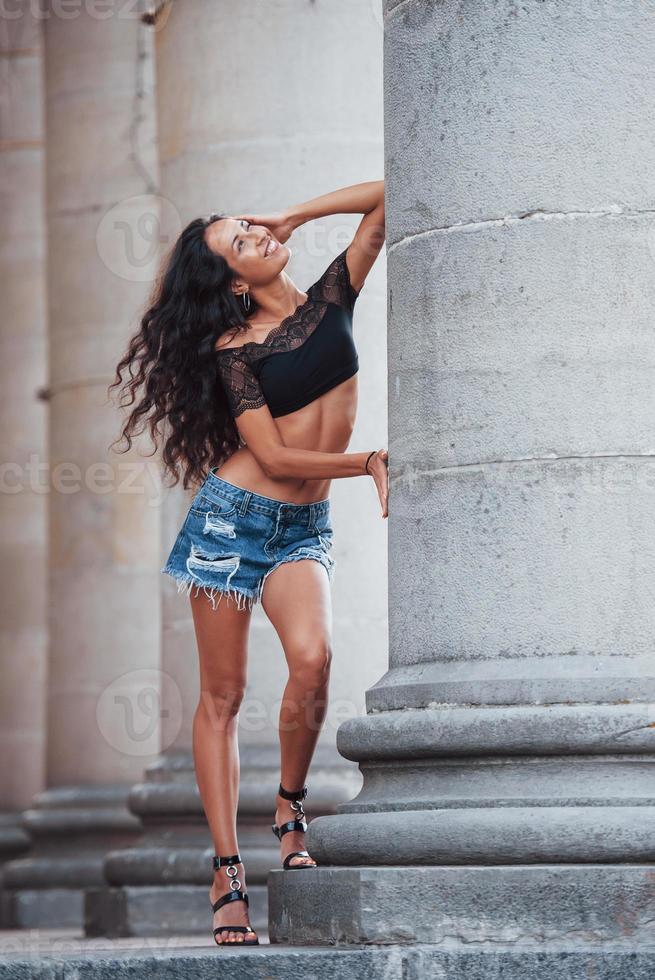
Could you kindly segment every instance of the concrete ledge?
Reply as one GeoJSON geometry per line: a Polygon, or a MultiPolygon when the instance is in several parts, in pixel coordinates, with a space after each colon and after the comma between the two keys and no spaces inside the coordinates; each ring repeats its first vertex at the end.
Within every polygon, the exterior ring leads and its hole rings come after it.
{"type": "Polygon", "coordinates": [[[566,942],[580,949],[610,944],[634,952],[655,943],[652,923],[655,918],[655,868],[651,865],[585,865],[529,866],[485,867],[327,867],[297,871],[272,871],[269,876],[269,934],[271,942],[298,945],[382,943],[432,943],[447,947],[496,946],[545,950],[566,942]]]}
{"type": "Polygon", "coordinates": [[[633,952],[601,948],[586,953],[567,946],[547,953],[500,948],[488,951],[439,949],[432,946],[412,946],[362,947],[355,949],[274,947],[263,945],[254,950],[152,948],[146,951],[105,951],[69,956],[41,956],[32,960],[0,956],[0,980],[52,980],[71,976],[78,980],[146,980],[164,977],[183,977],[187,980],[235,980],[288,980],[293,976],[305,980],[378,980],[381,976],[387,980],[422,980],[427,977],[451,980],[580,980],[583,976],[597,980],[651,980],[655,966],[655,950],[633,952]]]}
{"type": "Polygon", "coordinates": [[[15,929],[22,929],[50,927],[80,927],[83,920],[84,898],[84,890],[77,888],[54,888],[28,889],[8,890],[4,896],[3,920],[6,928],[15,929]]]}
{"type": "MultiPolygon", "coordinates": [[[[207,886],[162,885],[146,887],[102,888],[86,890],[84,911],[85,931],[87,937],[163,937],[207,934],[211,940],[212,913],[208,897],[210,881],[207,886]]],[[[265,886],[248,884],[250,922],[256,931],[267,929],[267,894],[265,886]]]]}

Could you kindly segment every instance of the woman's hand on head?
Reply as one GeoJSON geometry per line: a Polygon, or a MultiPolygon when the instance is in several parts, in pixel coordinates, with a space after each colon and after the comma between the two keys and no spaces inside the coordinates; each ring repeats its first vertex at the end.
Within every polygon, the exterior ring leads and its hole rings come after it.
{"type": "Polygon", "coordinates": [[[239,220],[244,219],[252,224],[261,225],[267,228],[280,243],[285,243],[290,237],[296,226],[287,212],[278,212],[274,213],[267,213],[245,214],[237,216],[239,220]]]}
{"type": "Polygon", "coordinates": [[[387,450],[382,449],[377,451],[370,459],[368,463],[368,471],[374,480],[378,493],[382,509],[382,517],[388,517],[388,454],[387,450]]]}

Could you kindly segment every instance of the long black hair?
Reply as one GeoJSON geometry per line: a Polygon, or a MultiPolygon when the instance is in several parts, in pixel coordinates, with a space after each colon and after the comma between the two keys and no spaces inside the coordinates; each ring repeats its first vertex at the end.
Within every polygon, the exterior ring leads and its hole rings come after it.
{"type": "Polygon", "coordinates": [[[178,465],[184,468],[183,488],[201,483],[211,466],[218,466],[242,444],[218,374],[215,347],[218,338],[231,329],[246,329],[246,320],[254,314],[257,304],[252,297],[247,311],[230,286],[235,274],[225,259],[209,248],[204,237],[206,228],[213,222],[227,216],[213,212],[209,217],[193,219],[183,230],[165,259],[137,331],[116,368],[116,379],[109,385],[108,393],[118,385],[124,385],[119,402],[120,409],[134,406],[118,437],[127,439],[126,453],[132,446],[132,438],[148,428],[157,452],[159,438],[163,440],[161,456],[165,469],[173,475],[175,486],[179,480],[178,465]],[[130,377],[123,383],[123,373],[127,369],[130,377]],[[137,402],[137,392],[141,387],[143,391],[137,402]]]}

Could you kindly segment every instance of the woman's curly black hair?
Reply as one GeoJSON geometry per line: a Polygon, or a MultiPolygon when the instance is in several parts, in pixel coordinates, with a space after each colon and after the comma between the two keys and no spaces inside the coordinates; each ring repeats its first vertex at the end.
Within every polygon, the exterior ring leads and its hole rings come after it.
{"type": "Polygon", "coordinates": [[[183,230],[165,259],[138,329],[116,369],[116,379],[109,385],[108,393],[118,385],[124,384],[119,403],[120,408],[133,407],[118,437],[127,439],[126,453],[131,448],[133,436],[139,435],[148,427],[156,452],[165,425],[168,429],[161,453],[164,466],[174,477],[173,487],[179,480],[178,465],[184,466],[184,489],[193,483],[200,484],[211,466],[218,466],[242,444],[238,430],[230,411],[217,369],[216,342],[227,330],[245,328],[246,321],[258,308],[252,297],[247,313],[230,286],[235,275],[225,259],[209,248],[204,237],[206,228],[213,222],[227,216],[213,212],[208,218],[195,218],[183,230]],[[123,383],[123,373],[127,369],[130,377],[123,383]],[[141,387],[143,392],[137,403],[137,393],[141,387]]]}

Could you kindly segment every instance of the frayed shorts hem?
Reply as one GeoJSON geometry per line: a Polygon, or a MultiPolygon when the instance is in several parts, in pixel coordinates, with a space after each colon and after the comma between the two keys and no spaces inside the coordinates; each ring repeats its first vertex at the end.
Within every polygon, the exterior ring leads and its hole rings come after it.
{"type": "Polygon", "coordinates": [[[264,586],[267,578],[272,572],[283,564],[290,562],[309,559],[316,561],[326,569],[330,584],[333,579],[336,562],[331,556],[323,558],[314,553],[300,551],[281,559],[267,571],[260,581],[258,589],[253,593],[244,590],[231,587],[209,586],[198,581],[187,573],[178,571],[167,566],[160,569],[161,573],[169,575],[176,581],[178,593],[183,593],[190,596],[195,586],[195,598],[202,590],[212,603],[212,609],[216,609],[222,597],[226,595],[236,601],[238,609],[252,609],[254,605],[261,603],[264,586]]]}
{"type": "Polygon", "coordinates": [[[222,597],[226,595],[234,599],[239,609],[251,609],[259,600],[259,593],[252,594],[230,587],[225,588],[203,584],[187,574],[164,567],[161,572],[170,576],[176,581],[178,593],[183,593],[190,597],[195,587],[195,598],[202,590],[212,603],[212,609],[216,609],[222,597]]]}

